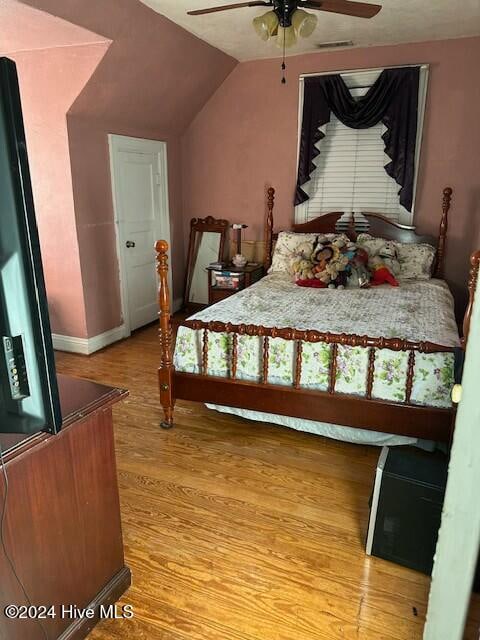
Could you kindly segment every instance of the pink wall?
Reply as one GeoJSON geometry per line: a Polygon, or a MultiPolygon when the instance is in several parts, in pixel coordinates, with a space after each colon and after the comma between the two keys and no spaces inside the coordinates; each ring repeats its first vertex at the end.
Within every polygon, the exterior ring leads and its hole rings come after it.
{"type": "Polygon", "coordinates": [[[96,44],[87,46],[70,46],[8,54],[17,64],[33,189],[44,267],[52,328],[53,332],[85,337],[87,329],[80,260],[75,221],[66,113],[106,51],[108,44],[96,44]]]}
{"type": "Polygon", "coordinates": [[[27,4],[50,12],[74,23],[110,38],[113,42],[101,63],[68,113],[68,125],[76,221],[79,244],[88,336],[95,336],[122,323],[107,139],[107,133],[114,133],[167,141],[172,249],[174,297],[182,296],[184,253],[180,137],[191,121],[238,62],[205,43],[139,2],[128,0],[98,0],[94,3],[80,3],[76,0],[24,0],[27,4]]]}
{"type": "Polygon", "coordinates": [[[455,191],[448,245],[447,275],[456,293],[466,285],[468,253],[480,247],[480,172],[478,167],[479,131],[477,122],[480,111],[480,87],[476,80],[480,55],[480,38],[454,40],[309,54],[289,58],[287,65],[288,83],[280,85],[280,63],[278,59],[247,62],[239,64],[192,123],[182,138],[185,225],[189,217],[209,214],[249,224],[246,237],[250,239],[262,239],[263,231],[265,186],[272,184],[277,190],[275,217],[277,228],[288,227],[293,218],[293,197],[296,174],[298,91],[300,74],[417,63],[430,63],[430,77],[416,209],[416,223],[423,232],[436,234],[441,210],[441,193],[444,186],[451,185],[455,191]]]}

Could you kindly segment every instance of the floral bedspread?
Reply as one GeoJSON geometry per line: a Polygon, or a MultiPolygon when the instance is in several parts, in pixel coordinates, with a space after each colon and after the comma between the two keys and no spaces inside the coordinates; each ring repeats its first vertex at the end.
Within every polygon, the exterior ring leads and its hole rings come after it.
{"type": "MultiPolygon", "coordinates": [[[[367,334],[371,337],[396,337],[413,341],[428,341],[447,346],[458,346],[459,340],[453,309],[453,299],[446,284],[439,280],[404,282],[398,289],[386,286],[369,289],[352,289],[338,290],[301,288],[295,285],[286,274],[273,273],[247,289],[196,314],[191,318],[228,322],[345,333],[367,334]]],[[[411,403],[439,407],[451,407],[451,388],[453,384],[453,354],[446,353],[416,354],[411,403]]],[[[373,398],[404,402],[408,353],[377,349],[372,394],[373,398]]],[[[337,363],[336,392],[364,396],[366,392],[368,357],[368,350],[362,347],[349,347],[339,345],[337,363]]],[[[327,391],[331,345],[305,342],[303,347],[301,387],[327,391]]],[[[295,366],[294,345],[292,341],[276,338],[270,340],[269,383],[292,386],[295,366]]],[[[177,371],[199,373],[202,349],[202,333],[180,326],[177,337],[174,361],[177,371]]],[[[256,336],[238,336],[238,379],[260,380],[262,351],[260,338],[256,336]]],[[[208,374],[226,378],[230,370],[231,335],[209,332],[208,374]]]]}

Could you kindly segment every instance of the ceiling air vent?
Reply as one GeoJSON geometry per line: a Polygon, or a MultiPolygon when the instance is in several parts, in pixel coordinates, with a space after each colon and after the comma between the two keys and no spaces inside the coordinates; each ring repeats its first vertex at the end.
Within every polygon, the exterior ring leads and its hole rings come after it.
{"type": "Polygon", "coordinates": [[[323,42],[316,45],[317,49],[325,49],[334,48],[349,47],[353,46],[353,41],[349,40],[344,40],[346,41],[323,42]]]}

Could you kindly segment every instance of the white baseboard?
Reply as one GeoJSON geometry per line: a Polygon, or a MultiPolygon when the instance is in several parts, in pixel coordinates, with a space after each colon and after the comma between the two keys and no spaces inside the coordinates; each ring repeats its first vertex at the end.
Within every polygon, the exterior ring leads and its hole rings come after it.
{"type": "Polygon", "coordinates": [[[55,350],[81,354],[85,355],[89,355],[113,343],[126,337],[125,325],[120,326],[96,336],[89,338],[82,338],[67,336],[56,334],[52,334],[53,345],[55,350]]]}
{"type": "MultiPolygon", "coordinates": [[[[89,355],[111,344],[128,336],[125,325],[122,325],[99,335],[89,338],[83,338],[68,336],[57,334],[52,334],[53,345],[55,350],[85,355],[89,355]]],[[[180,310],[183,306],[183,297],[173,299],[172,305],[172,309],[174,313],[180,310]]]]}

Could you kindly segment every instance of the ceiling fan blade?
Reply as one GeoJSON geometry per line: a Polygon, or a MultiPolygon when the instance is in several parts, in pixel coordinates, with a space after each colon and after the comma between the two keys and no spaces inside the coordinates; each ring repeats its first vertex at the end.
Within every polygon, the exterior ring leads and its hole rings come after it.
{"type": "Polygon", "coordinates": [[[371,18],[378,14],[382,7],[381,5],[350,1],[351,0],[307,0],[300,5],[303,8],[316,9],[322,11],[330,12],[362,18],[371,18]]]}
{"type": "Polygon", "coordinates": [[[272,3],[266,1],[258,0],[256,1],[245,2],[226,5],[220,6],[197,10],[189,11],[186,13],[189,15],[202,15],[222,11],[244,7],[268,6],[272,6],[272,3]]]}

